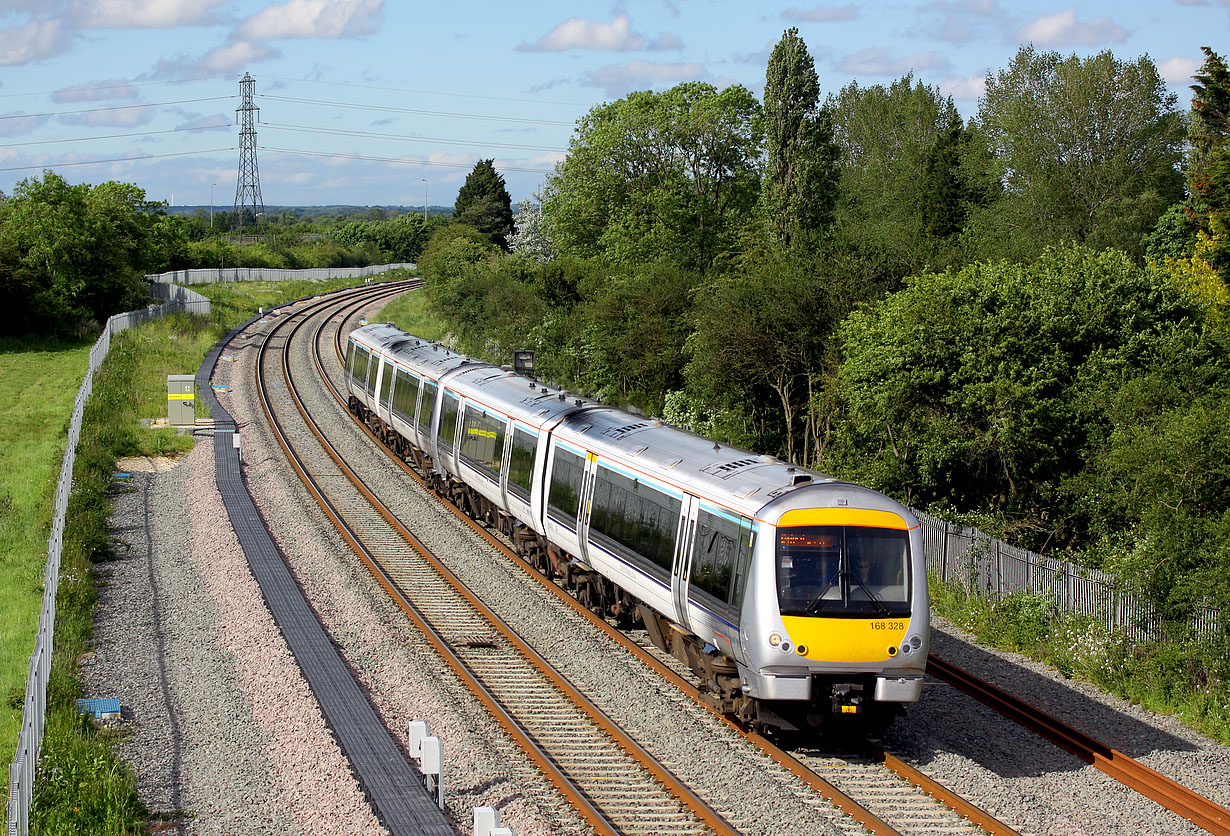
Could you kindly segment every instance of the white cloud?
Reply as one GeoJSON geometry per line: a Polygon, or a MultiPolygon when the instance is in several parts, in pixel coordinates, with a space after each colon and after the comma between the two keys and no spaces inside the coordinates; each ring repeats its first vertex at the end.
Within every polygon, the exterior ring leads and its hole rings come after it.
{"type": "MultiPolygon", "coordinates": [[[[624,13],[608,24],[582,18],[571,18],[559,24],[533,44],[522,43],[517,49],[523,51],[562,51],[575,48],[608,51],[635,51],[644,47],[647,39],[642,35],[632,33],[630,18],[624,13]]],[[[670,36],[660,35],[658,40],[670,36]]]]}
{"type": "Polygon", "coordinates": [[[226,73],[235,72],[261,60],[281,56],[279,51],[264,44],[257,44],[246,41],[240,41],[214,49],[196,61],[196,68],[201,71],[212,73],[226,73]]]}
{"type": "Polygon", "coordinates": [[[634,61],[625,64],[609,65],[586,73],[583,84],[602,88],[607,95],[618,97],[631,91],[673,85],[684,81],[705,79],[708,75],[704,63],[662,63],[642,61],[634,61]]]}
{"type": "Polygon", "coordinates": [[[219,17],[213,11],[226,0],[80,0],[73,12],[73,19],[76,26],[83,28],[172,28],[186,25],[216,23],[219,17]]]}
{"type": "Polygon", "coordinates": [[[805,22],[832,22],[853,20],[858,17],[858,8],[852,4],[834,7],[818,6],[806,10],[795,7],[791,7],[781,13],[781,17],[786,20],[805,22]]]}
{"type": "Polygon", "coordinates": [[[970,76],[946,79],[940,82],[939,87],[941,93],[958,101],[977,101],[985,94],[986,84],[985,76],[970,76]]]}
{"type": "Polygon", "coordinates": [[[59,117],[61,122],[65,124],[82,125],[93,127],[135,127],[149,123],[153,115],[153,108],[143,107],[128,107],[124,108],[103,108],[90,111],[85,113],[59,117]]]}
{"type": "Polygon", "coordinates": [[[933,32],[935,38],[948,42],[965,43],[980,37],[1006,35],[1011,27],[1009,15],[1000,8],[995,0],[937,0],[924,7],[923,13],[938,15],[940,20],[933,32]]]}
{"type": "Polygon", "coordinates": [[[1024,42],[1031,42],[1039,47],[1050,48],[1078,45],[1094,47],[1125,42],[1128,33],[1111,19],[1104,17],[1082,22],[1078,21],[1075,7],[1058,13],[1040,17],[1018,30],[1018,39],[1024,42]]]}
{"type": "Polygon", "coordinates": [[[901,76],[909,72],[916,72],[934,69],[947,69],[951,63],[942,55],[935,52],[917,53],[909,56],[895,57],[886,48],[869,47],[847,56],[838,63],[838,70],[857,75],[886,76],[901,76]]]}
{"type": "Polygon", "coordinates": [[[49,121],[49,117],[43,116],[29,116],[21,112],[5,114],[0,120],[0,136],[19,136],[31,133],[45,124],[49,121]]]}
{"type": "Polygon", "coordinates": [[[138,98],[138,91],[129,82],[119,79],[90,82],[61,89],[52,93],[52,100],[59,103],[90,101],[117,100],[134,99],[138,98]]]}
{"type": "Polygon", "coordinates": [[[289,0],[285,3],[272,5],[240,22],[236,32],[243,38],[250,40],[267,40],[285,38],[335,38],[368,35],[377,31],[384,0],[289,0]]]}
{"type": "Polygon", "coordinates": [[[662,32],[647,45],[647,49],[651,51],[672,51],[682,49],[684,45],[681,39],[676,35],[670,33],[662,32]]]}
{"type": "Polygon", "coordinates": [[[1202,62],[1196,59],[1181,57],[1174,57],[1157,64],[1158,70],[1163,79],[1170,84],[1182,85],[1191,83],[1193,75],[1200,69],[1202,62]]]}
{"type": "Polygon", "coordinates": [[[0,66],[9,66],[29,63],[53,56],[66,51],[69,45],[68,33],[58,19],[32,20],[23,27],[0,30],[0,66]]]}

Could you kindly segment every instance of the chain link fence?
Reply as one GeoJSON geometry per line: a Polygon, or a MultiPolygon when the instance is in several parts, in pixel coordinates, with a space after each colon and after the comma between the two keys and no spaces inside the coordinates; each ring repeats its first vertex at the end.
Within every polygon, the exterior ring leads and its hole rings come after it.
{"type": "Polygon", "coordinates": [[[321,268],[295,269],[253,268],[240,267],[228,268],[198,268],[147,275],[145,280],[159,284],[190,285],[229,282],[305,280],[323,280],[368,277],[399,268],[416,269],[416,263],[394,263],[350,268],[321,268]]]}

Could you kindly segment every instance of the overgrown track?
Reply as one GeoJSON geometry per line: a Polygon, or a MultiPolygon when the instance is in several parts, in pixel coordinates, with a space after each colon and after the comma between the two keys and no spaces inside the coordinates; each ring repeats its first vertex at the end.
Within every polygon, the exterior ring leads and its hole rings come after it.
{"type": "Polygon", "coordinates": [[[403,611],[414,621],[436,650],[533,761],[596,831],[603,834],[738,833],[569,683],[458,580],[377,498],[326,439],[326,434],[310,416],[329,416],[333,422],[350,420],[331,403],[318,375],[295,375],[289,358],[308,322],[316,322],[309,340],[316,347],[333,316],[291,313],[266,345],[280,344],[280,351],[263,353],[257,369],[268,417],[294,466],[322,508],[403,611]]]}

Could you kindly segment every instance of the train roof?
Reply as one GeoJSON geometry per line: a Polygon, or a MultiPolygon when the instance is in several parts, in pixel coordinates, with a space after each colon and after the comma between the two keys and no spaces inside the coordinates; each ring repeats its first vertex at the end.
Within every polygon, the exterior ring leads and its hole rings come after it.
{"type": "Polygon", "coordinates": [[[906,511],[899,503],[873,490],[792,465],[777,458],[722,444],[660,421],[572,395],[403,332],[388,324],[369,325],[352,333],[365,343],[391,353],[397,362],[436,379],[443,377],[445,386],[488,408],[536,429],[548,428],[562,440],[655,479],[706,497],[747,516],[764,518],[763,508],[776,502],[781,508],[838,506],[855,492],[862,507],[877,507],[899,513],[906,511]]]}

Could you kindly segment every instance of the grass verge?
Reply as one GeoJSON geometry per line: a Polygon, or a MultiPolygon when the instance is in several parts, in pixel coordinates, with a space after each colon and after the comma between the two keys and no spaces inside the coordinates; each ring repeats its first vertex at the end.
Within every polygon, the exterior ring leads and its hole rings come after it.
{"type": "Polygon", "coordinates": [[[1137,645],[1094,618],[1060,611],[1047,596],[1036,594],[1014,594],[994,603],[981,595],[971,595],[958,585],[943,583],[931,577],[932,611],[973,634],[982,644],[1020,653],[1057,669],[1063,676],[1078,678],[1157,713],[1176,715],[1187,725],[1225,744],[1230,744],[1230,648],[1224,638],[1201,639],[1191,635],[1175,634],[1164,639],[1137,645]]]}
{"type": "MultiPolygon", "coordinates": [[[[166,375],[194,373],[207,352],[225,332],[265,307],[355,284],[351,281],[276,282],[207,286],[201,291],[216,301],[211,319],[176,314],[117,335],[105,362],[95,377],[94,392],[86,407],[65,531],[51,680],[48,689],[48,716],[31,817],[31,832],[43,836],[125,836],[148,831],[149,815],[137,797],[135,777],[111,750],[116,733],[96,726],[74,709],[74,701],[83,695],[76,660],[90,649],[94,608],[97,600],[92,565],[114,558],[108,524],[116,460],[129,455],[172,455],[188,450],[194,441],[170,428],[148,429],[140,420],[166,415],[166,375]]],[[[40,469],[23,460],[13,460],[0,481],[0,500],[32,506],[23,529],[38,531],[34,539],[5,545],[4,559],[28,568],[24,581],[16,570],[2,573],[8,583],[29,594],[13,608],[31,614],[29,628],[12,627],[17,637],[5,636],[5,649],[21,657],[20,688],[8,691],[8,704],[18,718],[6,740],[11,761],[20,715],[26,665],[36,622],[54,487],[72,404],[87,364],[88,346],[49,346],[15,343],[7,354],[0,353],[0,397],[11,396],[7,403],[23,402],[15,393],[19,388],[46,418],[6,422],[20,430],[20,438],[4,446],[7,451],[24,445],[40,469]],[[45,394],[65,392],[64,401],[45,394]],[[24,493],[12,485],[30,483],[24,493]],[[17,471],[25,482],[12,478],[17,471]]]]}

